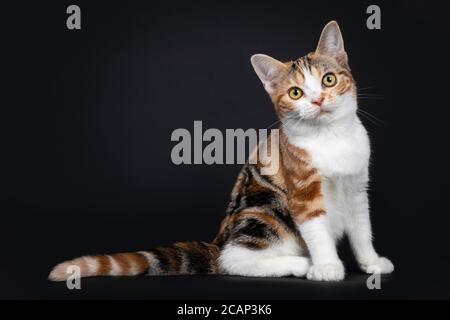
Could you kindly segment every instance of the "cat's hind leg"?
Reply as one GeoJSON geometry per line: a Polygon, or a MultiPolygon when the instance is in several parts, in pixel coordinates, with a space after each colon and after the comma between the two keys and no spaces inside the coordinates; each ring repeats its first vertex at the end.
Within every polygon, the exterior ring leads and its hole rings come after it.
{"type": "Polygon", "coordinates": [[[235,275],[261,277],[271,277],[294,276],[301,277],[306,275],[310,266],[309,258],[302,256],[303,250],[300,244],[298,235],[295,229],[291,229],[282,221],[269,213],[256,210],[248,210],[239,214],[229,219],[231,220],[226,232],[229,235],[226,242],[222,248],[218,260],[221,273],[235,275]]]}
{"type": "Polygon", "coordinates": [[[306,275],[310,267],[310,263],[308,258],[297,255],[282,255],[278,247],[284,244],[276,244],[269,248],[258,250],[237,246],[229,243],[222,251],[219,260],[220,267],[223,273],[233,275],[260,277],[276,277],[291,276],[302,277],[306,275]]]}

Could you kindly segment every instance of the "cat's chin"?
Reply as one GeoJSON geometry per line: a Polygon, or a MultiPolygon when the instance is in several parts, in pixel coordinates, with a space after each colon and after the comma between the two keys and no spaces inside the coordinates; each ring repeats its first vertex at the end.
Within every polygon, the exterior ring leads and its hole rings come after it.
{"type": "Polygon", "coordinates": [[[334,118],[334,116],[333,111],[323,110],[322,110],[315,115],[315,116],[308,119],[311,124],[323,125],[327,123],[332,121],[334,118]]]}
{"type": "Polygon", "coordinates": [[[322,122],[330,120],[329,121],[333,120],[334,115],[336,108],[321,108],[313,115],[308,119],[313,122],[315,121],[319,123],[324,123],[322,122]]]}

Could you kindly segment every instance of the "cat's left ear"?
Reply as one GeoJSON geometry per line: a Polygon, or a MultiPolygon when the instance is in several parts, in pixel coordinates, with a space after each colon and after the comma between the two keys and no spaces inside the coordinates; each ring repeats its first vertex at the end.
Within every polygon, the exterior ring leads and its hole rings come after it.
{"type": "Polygon", "coordinates": [[[318,45],[316,49],[316,53],[319,54],[332,57],[343,67],[349,69],[347,53],[345,52],[343,39],[338,23],[335,21],[331,21],[326,25],[322,31],[320,39],[318,45]]]}
{"type": "Polygon", "coordinates": [[[281,62],[269,56],[262,54],[256,54],[251,57],[251,63],[256,73],[260,79],[268,93],[272,94],[274,90],[276,80],[282,73],[286,71],[286,66],[281,62]]]}

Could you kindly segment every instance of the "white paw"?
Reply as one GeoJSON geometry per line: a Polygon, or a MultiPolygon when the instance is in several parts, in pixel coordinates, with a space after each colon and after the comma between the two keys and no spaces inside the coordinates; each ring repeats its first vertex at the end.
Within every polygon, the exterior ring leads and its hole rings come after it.
{"type": "Polygon", "coordinates": [[[394,266],[392,262],[388,259],[384,257],[378,257],[376,260],[371,262],[367,264],[361,264],[361,269],[365,272],[369,274],[377,273],[378,274],[384,274],[393,272],[394,268],[394,266]]]}
{"type": "Polygon", "coordinates": [[[320,281],[340,281],[344,279],[345,274],[345,270],[343,265],[341,262],[335,263],[320,264],[311,266],[307,274],[307,279],[311,280],[320,281]]]}

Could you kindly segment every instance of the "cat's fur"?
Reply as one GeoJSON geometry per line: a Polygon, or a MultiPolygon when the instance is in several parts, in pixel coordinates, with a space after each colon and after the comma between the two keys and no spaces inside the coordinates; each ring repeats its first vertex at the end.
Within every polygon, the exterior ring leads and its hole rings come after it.
{"type": "Polygon", "coordinates": [[[336,243],[338,239],[347,234],[361,268],[366,273],[391,273],[394,265],[386,258],[380,257],[373,248],[367,191],[370,150],[368,135],[357,116],[356,86],[350,72],[341,34],[337,23],[332,21],[324,28],[316,51],[296,60],[283,63],[264,55],[254,55],[250,61],[274,104],[276,112],[281,121],[279,169],[276,174],[269,176],[261,174],[262,163],[246,164],[241,171],[232,192],[227,214],[213,243],[195,242],[186,242],[135,253],[126,253],[80,257],[57,265],[50,274],[50,280],[61,281],[68,277],[66,270],[69,265],[79,265],[82,276],[129,275],[147,274],[152,275],[195,274],[201,273],[252,276],[306,276],[312,280],[335,281],[344,279],[344,266],[337,254],[336,243]],[[338,81],[331,87],[326,87],[322,82],[322,76],[331,71],[338,81]],[[303,95],[299,100],[292,99],[288,92],[293,86],[302,89],[303,95]]]}

